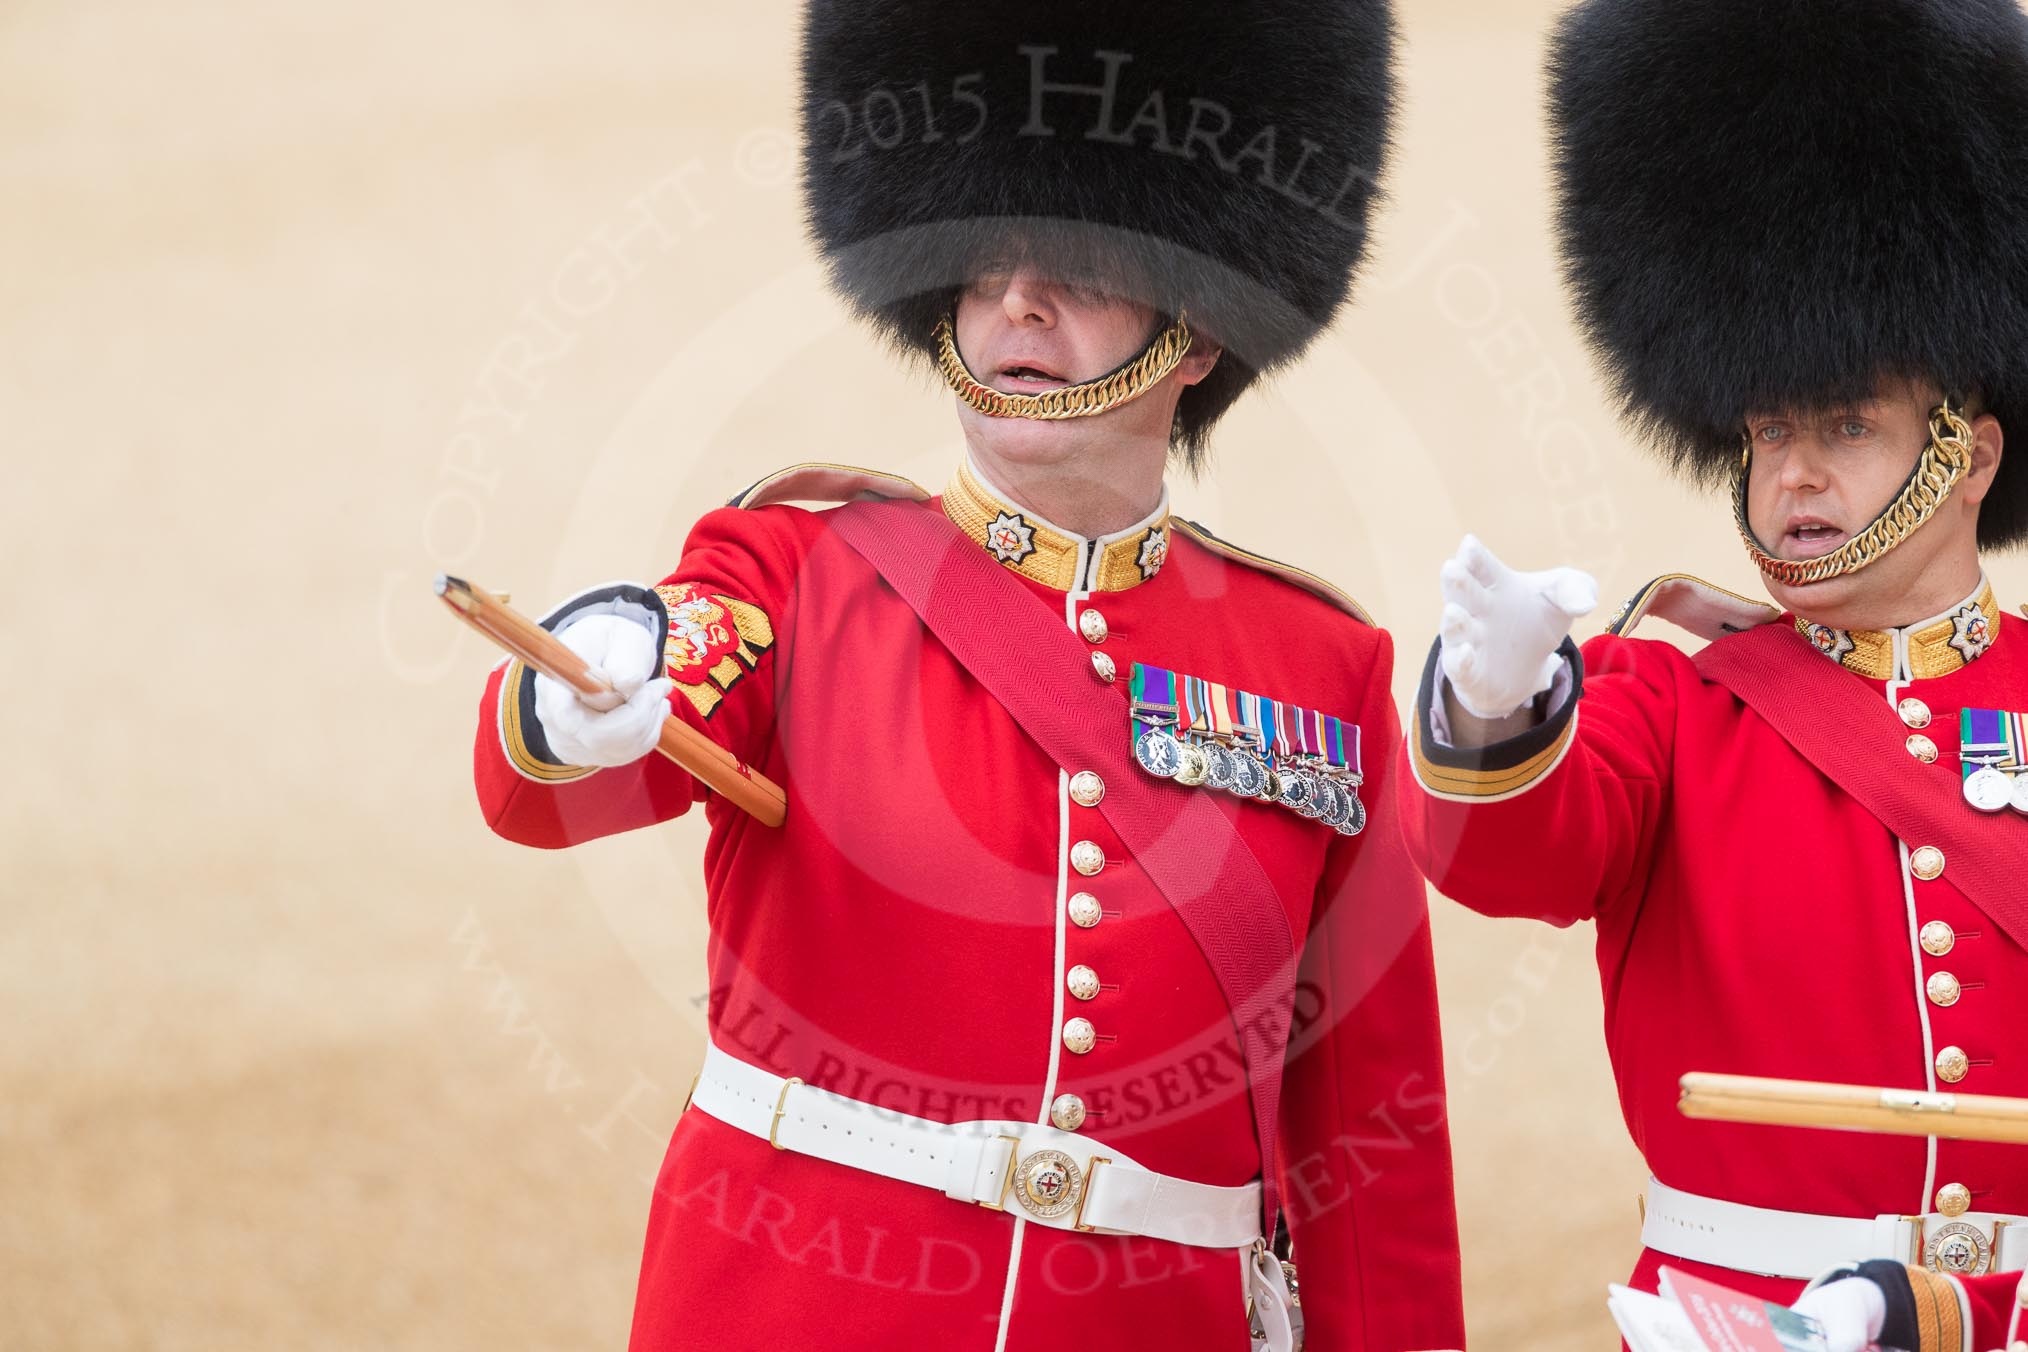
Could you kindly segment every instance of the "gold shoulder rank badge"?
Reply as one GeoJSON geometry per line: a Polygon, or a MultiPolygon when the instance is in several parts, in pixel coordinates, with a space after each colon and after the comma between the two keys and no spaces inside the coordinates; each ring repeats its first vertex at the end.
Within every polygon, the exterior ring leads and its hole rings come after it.
{"type": "Polygon", "coordinates": [[[731,688],[757,666],[760,655],[774,645],[774,634],[770,620],[757,606],[722,595],[705,593],[694,583],[663,584],[655,589],[667,608],[670,625],[664,651],[667,673],[702,716],[709,718],[731,688]]]}

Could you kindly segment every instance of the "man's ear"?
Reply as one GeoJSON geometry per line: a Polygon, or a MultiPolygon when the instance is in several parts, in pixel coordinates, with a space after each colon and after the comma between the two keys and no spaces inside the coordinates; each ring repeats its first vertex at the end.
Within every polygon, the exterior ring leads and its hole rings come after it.
{"type": "Polygon", "coordinates": [[[1972,466],[1958,492],[1968,504],[1975,504],[1983,500],[1993,483],[2003,455],[2004,445],[2004,431],[1997,418],[1990,414],[1983,414],[1972,421],[1972,466]]]}
{"type": "Polygon", "coordinates": [[[1184,386],[1191,386],[1200,382],[1209,375],[1222,355],[1222,346],[1200,333],[1193,333],[1191,345],[1177,368],[1184,386]]]}

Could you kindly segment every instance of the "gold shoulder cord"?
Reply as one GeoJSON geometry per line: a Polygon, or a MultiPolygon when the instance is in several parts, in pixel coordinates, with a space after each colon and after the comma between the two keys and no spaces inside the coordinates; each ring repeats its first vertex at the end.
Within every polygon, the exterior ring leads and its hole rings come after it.
{"type": "Polygon", "coordinates": [[[1856,572],[1874,562],[1902,543],[1933,516],[1971,468],[1972,426],[1947,401],[1932,412],[1929,427],[1930,440],[1900,494],[1865,529],[1828,554],[1806,561],[1779,560],[1768,554],[1757,539],[1748,519],[1747,497],[1752,451],[1750,440],[1744,445],[1735,493],[1735,522],[1755,564],[1766,577],[1789,586],[1801,586],[1856,572]]]}
{"type": "Polygon", "coordinates": [[[940,318],[935,334],[937,366],[942,377],[958,397],[977,411],[990,417],[1016,417],[1037,420],[1062,420],[1101,414],[1136,399],[1174,371],[1191,346],[1192,336],[1186,320],[1180,313],[1174,322],[1157,335],[1138,356],[1110,374],[1091,381],[1034,394],[1011,394],[995,390],[976,380],[957,350],[951,317],[940,318]]]}

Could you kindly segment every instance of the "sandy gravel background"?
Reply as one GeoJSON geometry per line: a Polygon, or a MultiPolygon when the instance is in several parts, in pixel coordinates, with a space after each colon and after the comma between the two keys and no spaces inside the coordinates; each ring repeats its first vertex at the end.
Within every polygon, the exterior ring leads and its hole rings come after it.
{"type": "MultiPolygon", "coordinates": [[[[947,400],[872,352],[825,294],[798,233],[791,126],[791,5],[477,3],[148,7],[21,0],[0,16],[0,306],[6,700],[0,1034],[0,1344],[24,1348],[616,1348],[627,1328],[651,1174],[701,1048],[700,821],[548,857],[495,842],[474,812],[466,767],[476,692],[492,657],[438,614],[425,584],[447,566],[538,606],[584,582],[663,571],[692,517],[771,468],[811,458],[881,466],[940,484],[958,444],[947,400]]],[[[1676,568],[1753,589],[1720,503],[1684,501],[1623,449],[1563,310],[1548,249],[1536,71],[1547,3],[1416,0],[1408,9],[1407,109],[1378,258],[1362,303],[1304,369],[1228,421],[1217,470],[1178,501],[1226,535],[1340,580],[1418,651],[1434,628],[1436,565],[1470,527],[1523,565],[1585,564],[1614,599],[1676,568]]],[[[1641,1171],[1610,1098],[1588,934],[1478,920],[1445,903],[1438,914],[1472,1329],[1479,1348],[1611,1348],[1602,1290],[1632,1259],[1641,1171]]],[[[2018,604],[2028,573],[2014,561],[1996,574],[2018,604]]]]}

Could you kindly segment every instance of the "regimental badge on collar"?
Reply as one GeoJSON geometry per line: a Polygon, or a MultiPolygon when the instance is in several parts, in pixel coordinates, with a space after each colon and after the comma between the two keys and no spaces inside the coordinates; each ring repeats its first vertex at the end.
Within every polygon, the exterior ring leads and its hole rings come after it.
{"type": "Polygon", "coordinates": [[[1139,546],[1136,559],[1137,566],[1144,581],[1152,579],[1165,563],[1168,544],[1168,533],[1165,522],[1159,522],[1148,529],[1139,546]]]}
{"type": "Polygon", "coordinates": [[[1811,622],[1807,625],[1806,635],[1811,644],[1820,652],[1832,660],[1841,663],[1846,656],[1856,650],[1856,644],[1850,632],[1811,622]]]}
{"type": "Polygon", "coordinates": [[[987,528],[987,547],[1003,563],[1018,564],[1036,551],[1037,547],[1034,542],[1034,529],[1021,514],[1002,511],[987,528]]]}
{"type": "Polygon", "coordinates": [[[1368,814],[1357,793],[1362,781],[1359,726],[1306,709],[1158,667],[1136,663],[1132,675],[1131,733],[1136,760],[1149,774],[1181,784],[1216,788],[1241,797],[1275,803],[1351,837],[1364,830],[1368,814]]]}
{"type": "Polygon", "coordinates": [[[1952,634],[1946,641],[1968,664],[1984,654],[1991,646],[1993,639],[1991,623],[1981,606],[1975,601],[1963,605],[1951,615],[1952,634]]]}
{"type": "Polygon", "coordinates": [[[2028,715],[1995,710],[1965,708],[1961,714],[1960,758],[1964,797],[1974,808],[1991,814],[2009,808],[2028,816],[2028,715]]]}

